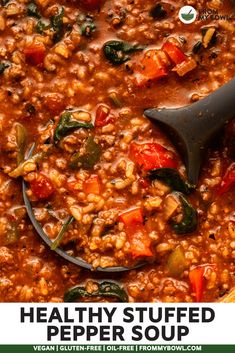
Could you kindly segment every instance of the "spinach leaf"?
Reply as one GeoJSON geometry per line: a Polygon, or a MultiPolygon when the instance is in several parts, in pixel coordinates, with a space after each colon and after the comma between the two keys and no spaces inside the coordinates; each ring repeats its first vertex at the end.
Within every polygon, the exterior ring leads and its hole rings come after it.
{"type": "Polygon", "coordinates": [[[169,186],[175,191],[179,191],[185,194],[189,194],[192,190],[195,187],[186,182],[184,182],[180,176],[177,170],[173,168],[156,168],[158,169],[154,169],[149,172],[149,177],[152,181],[153,180],[157,179],[162,181],[169,186]]]}
{"type": "Polygon", "coordinates": [[[106,42],[103,47],[103,51],[105,56],[111,63],[115,65],[119,65],[126,62],[126,61],[130,60],[130,56],[127,54],[130,54],[137,51],[145,49],[145,48],[146,47],[135,44],[137,45],[132,45],[126,42],[122,41],[115,40],[111,40],[111,41],[106,42]]]}
{"type": "Polygon", "coordinates": [[[117,301],[124,302],[128,302],[128,298],[127,294],[124,289],[120,287],[117,283],[113,282],[105,281],[100,283],[96,282],[94,283],[96,284],[98,288],[96,291],[89,293],[84,286],[77,286],[70,289],[65,293],[64,297],[64,301],[67,302],[73,302],[79,299],[86,298],[98,297],[102,297],[107,298],[105,297],[115,298],[119,300],[117,301]]]}
{"type": "Polygon", "coordinates": [[[197,212],[188,201],[183,194],[179,192],[175,192],[174,195],[178,198],[181,203],[182,210],[183,214],[183,219],[178,223],[171,221],[171,225],[174,231],[178,234],[183,234],[190,233],[195,231],[197,227],[197,212]]]}
{"type": "Polygon", "coordinates": [[[155,19],[160,20],[166,17],[167,13],[167,11],[166,11],[161,3],[157,3],[150,11],[150,16],[154,18],[155,19]]]}
{"type": "Polygon", "coordinates": [[[95,25],[92,17],[88,15],[87,16],[81,15],[80,15],[77,21],[79,26],[80,26],[80,31],[82,36],[91,37],[92,33],[95,31],[96,27],[95,25]]]}
{"type": "Polygon", "coordinates": [[[45,21],[39,20],[36,25],[35,28],[37,33],[43,34],[44,30],[46,30],[50,28],[50,24],[49,23],[45,21]]]}
{"type": "Polygon", "coordinates": [[[58,14],[51,17],[51,26],[55,33],[54,34],[53,39],[54,43],[56,43],[60,41],[63,36],[63,21],[64,13],[64,9],[63,7],[59,10],[58,14]]]}
{"type": "Polygon", "coordinates": [[[6,68],[10,67],[10,64],[1,62],[0,65],[0,74],[2,74],[5,70],[6,68]]]}
{"type": "Polygon", "coordinates": [[[70,112],[66,112],[62,114],[59,121],[54,134],[54,143],[57,144],[61,139],[69,134],[75,130],[79,128],[93,128],[93,125],[90,123],[84,123],[74,120],[72,120],[72,113],[70,112]]]}
{"type": "Polygon", "coordinates": [[[56,250],[62,240],[64,235],[67,230],[69,225],[75,220],[73,216],[72,216],[68,218],[62,226],[57,236],[53,242],[52,242],[50,247],[52,251],[53,250],[56,250]]]}
{"type": "Polygon", "coordinates": [[[87,169],[89,170],[93,168],[95,164],[99,161],[101,154],[101,147],[95,142],[93,137],[88,137],[84,147],[85,151],[84,154],[77,153],[71,157],[70,168],[75,169],[82,167],[82,168],[87,169]]]}
{"type": "Polygon", "coordinates": [[[200,41],[199,41],[194,45],[192,50],[194,54],[196,54],[201,50],[202,46],[202,42],[200,41]]]}
{"type": "Polygon", "coordinates": [[[34,17],[39,19],[40,17],[41,19],[41,16],[38,9],[36,4],[32,2],[28,4],[27,7],[27,16],[29,16],[34,17]]]}

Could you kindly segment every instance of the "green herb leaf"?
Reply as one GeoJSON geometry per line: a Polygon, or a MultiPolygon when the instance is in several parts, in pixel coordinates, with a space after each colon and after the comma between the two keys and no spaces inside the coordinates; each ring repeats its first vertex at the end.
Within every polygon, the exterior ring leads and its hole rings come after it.
{"type": "Polygon", "coordinates": [[[93,168],[95,164],[99,161],[101,154],[101,147],[95,142],[93,137],[88,137],[84,147],[85,151],[84,154],[77,153],[73,155],[71,159],[70,168],[75,169],[82,167],[82,168],[87,169],[89,170],[93,168]]]}
{"type": "Polygon", "coordinates": [[[150,11],[150,16],[154,18],[155,19],[160,20],[166,17],[167,13],[167,11],[166,11],[161,3],[159,3],[155,5],[150,11]]]}
{"type": "Polygon", "coordinates": [[[29,16],[34,17],[39,19],[40,17],[41,19],[41,16],[38,9],[36,4],[32,2],[28,4],[27,7],[27,16],[29,16]]]}
{"type": "Polygon", "coordinates": [[[63,36],[63,21],[64,13],[64,9],[63,7],[59,10],[58,14],[51,17],[51,26],[55,32],[53,38],[54,43],[56,43],[60,41],[63,36]]]}
{"type": "Polygon", "coordinates": [[[95,31],[96,27],[95,25],[92,17],[88,15],[87,16],[83,15],[80,15],[78,18],[77,22],[80,27],[80,31],[82,36],[90,37],[94,31],[95,31]]]}
{"type": "Polygon", "coordinates": [[[115,65],[119,65],[126,62],[126,61],[130,60],[130,56],[126,54],[128,54],[141,50],[146,49],[144,48],[146,47],[135,44],[137,45],[132,45],[126,42],[116,40],[113,40],[106,42],[103,47],[103,51],[105,56],[111,63],[115,65]]]}
{"type": "Polygon", "coordinates": [[[60,244],[64,236],[66,231],[67,231],[68,227],[68,226],[76,219],[72,216],[68,218],[62,226],[57,236],[50,246],[51,250],[56,250],[57,248],[60,244]]]}
{"type": "Polygon", "coordinates": [[[10,64],[8,63],[2,63],[4,62],[0,63],[0,74],[2,74],[5,70],[6,68],[10,67],[10,64]]]}
{"type": "Polygon", "coordinates": [[[127,294],[124,289],[120,287],[117,283],[105,281],[100,283],[95,282],[98,288],[96,291],[89,293],[84,286],[77,286],[70,289],[65,293],[64,297],[64,301],[67,302],[73,302],[80,299],[84,298],[101,297],[107,298],[105,297],[115,298],[119,300],[117,301],[124,302],[128,302],[128,298],[127,294]]]}
{"type": "Polygon", "coordinates": [[[86,128],[86,129],[95,127],[90,123],[84,123],[74,120],[72,120],[72,113],[70,112],[66,112],[62,114],[59,121],[54,134],[54,143],[57,144],[61,139],[77,129],[82,128],[86,128]]]}
{"type": "Polygon", "coordinates": [[[187,182],[184,182],[180,176],[177,170],[173,168],[156,168],[158,169],[154,169],[149,172],[149,177],[152,181],[153,180],[157,179],[162,181],[169,186],[175,191],[179,191],[185,194],[189,194],[195,186],[191,185],[187,182]]]}
{"type": "Polygon", "coordinates": [[[40,34],[43,34],[44,31],[50,28],[50,24],[47,22],[40,20],[39,20],[36,25],[35,28],[36,32],[40,34]]]}
{"type": "Polygon", "coordinates": [[[181,222],[177,223],[172,221],[171,223],[170,223],[174,231],[178,234],[183,234],[190,233],[195,231],[197,227],[197,212],[193,207],[188,201],[183,194],[179,192],[175,192],[174,195],[178,198],[181,203],[182,210],[183,214],[183,218],[181,222]]]}

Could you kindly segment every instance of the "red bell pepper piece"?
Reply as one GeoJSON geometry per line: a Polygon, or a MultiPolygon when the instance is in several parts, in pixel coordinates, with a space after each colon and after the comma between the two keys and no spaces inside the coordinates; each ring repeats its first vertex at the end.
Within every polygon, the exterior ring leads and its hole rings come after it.
{"type": "Polygon", "coordinates": [[[222,195],[226,192],[230,190],[235,184],[235,162],[228,167],[225,174],[223,178],[220,186],[218,190],[218,194],[221,195],[222,195]]]}
{"type": "Polygon", "coordinates": [[[126,231],[128,236],[128,240],[129,240],[131,246],[130,249],[133,259],[135,259],[139,257],[149,257],[153,256],[153,254],[151,248],[151,240],[143,224],[138,223],[133,226],[127,227],[126,231]]]}
{"type": "Polygon", "coordinates": [[[194,293],[195,293],[197,302],[201,302],[202,301],[204,282],[205,281],[204,276],[206,273],[208,269],[210,269],[214,270],[216,266],[215,264],[206,264],[204,265],[200,265],[195,267],[189,271],[189,279],[194,293]]]}
{"type": "Polygon", "coordinates": [[[143,86],[150,81],[154,81],[160,79],[164,77],[168,74],[167,66],[165,62],[163,62],[162,57],[159,50],[148,50],[141,61],[136,76],[136,83],[139,87],[143,86]]]}
{"type": "Polygon", "coordinates": [[[167,149],[161,145],[157,143],[145,143],[139,144],[132,142],[130,146],[130,150],[129,152],[130,158],[142,168],[146,171],[157,168],[177,168],[178,163],[177,162],[175,154],[167,149]]]}
{"type": "Polygon", "coordinates": [[[40,173],[37,173],[36,178],[29,182],[33,195],[34,195],[39,199],[45,199],[49,197],[53,194],[54,190],[54,187],[52,183],[49,178],[44,175],[40,173]]]}
{"type": "Polygon", "coordinates": [[[143,224],[144,218],[143,220],[143,215],[142,210],[139,206],[135,208],[131,209],[124,212],[119,216],[120,219],[125,225],[126,232],[131,246],[130,251],[134,259],[139,257],[148,256],[152,256],[153,254],[150,247],[151,245],[151,240],[143,224]]]}
{"type": "Polygon", "coordinates": [[[96,111],[95,126],[98,127],[102,127],[106,125],[111,122],[112,122],[112,119],[109,114],[110,112],[110,108],[108,106],[101,104],[100,104],[97,109],[96,111]]]}
{"type": "Polygon", "coordinates": [[[83,184],[83,191],[87,194],[100,194],[101,189],[100,182],[98,175],[92,174],[83,184]]]}
{"type": "Polygon", "coordinates": [[[181,63],[187,59],[187,57],[178,46],[173,43],[169,41],[168,41],[164,43],[162,47],[162,50],[167,54],[174,65],[177,65],[181,63]]]}
{"type": "Polygon", "coordinates": [[[143,220],[143,215],[142,210],[140,207],[136,207],[126,211],[119,215],[120,219],[125,225],[126,226],[131,226],[134,224],[138,223],[143,224],[144,218],[143,220]]]}
{"type": "Polygon", "coordinates": [[[24,52],[26,60],[29,64],[36,66],[43,64],[44,59],[45,57],[46,49],[44,44],[40,42],[35,42],[31,44],[24,48],[24,52]]]}

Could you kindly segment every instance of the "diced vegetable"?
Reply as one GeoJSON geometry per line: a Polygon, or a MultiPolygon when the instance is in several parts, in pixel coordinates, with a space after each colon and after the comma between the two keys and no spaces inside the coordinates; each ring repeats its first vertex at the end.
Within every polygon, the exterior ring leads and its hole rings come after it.
{"type": "Polygon", "coordinates": [[[203,34],[202,43],[203,47],[206,48],[210,46],[212,46],[216,44],[217,37],[216,33],[216,29],[214,27],[211,27],[207,28],[202,28],[202,36],[203,34]]]}
{"type": "Polygon", "coordinates": [[[90,37],[95,30],[96,28],[95,24],[93,20],[93,17],[89,16],[90,15],[84,16],[86,15],[80,15],[78,18],[77,22],[80,27],[80,31],[82,36],[90,37]]]}
{"type": "Polygon", "coordinates": [[[100,104],[97,109],[96,111],[95,126],[98,127],[102,127],[106,125],[111,122],[112,122],[112,118],[109,116],[110,112],[110,108],[108,106],[101,104],[100,104]]]}
{"type": "Polygon", "coordinates": [[[149,178],[152,180],[157,179],[162,181],[172,188],[172,190],[177,191],[179,191],[185,194],[189,194],[192,190],[194,187],[187,182],[183,181],[179,174],[179,173],[176,169],[170,168],[157,168],[159,169],[154,169],[149,171],[149,178]]]}
{"type": "Polygon", "coordinates": [[[0,62],[0,74],[2,74],[5,70],[6,69],[11,66],[10,65],[9,63],[0,62]]]}
{"type": "Polygon", "coordinates": [[[54,187],[52,183],[48,177],[41,173],[37,173],[36,176],[36,178],[29,182],[33,195],[37,197],[39,199],[46,199],[51,196],[54,192],[54,187]]]}
{"type": "Polygon", "coordinates": [[[160,20],[166,17],[167,16],[167,12],[164,8],[164,5],[161,3],[157,3],[150,11],[150,13],[149,13],[151,17],[152,17],[156,20],[160,20]]]}
{"type": "Polygon", "coordinates": [[[59,121],[54,134],[54,143],[57,144],[61,139],[77,129],[82,128],[86,128],[86,129],[95,127],[90,123],[87,123],[79,122],[75,120],[72,120],[72,113],[70,112],[66,112],[62,114],[59,121]]]}
{"type": "Polygon", "coordinates": [[[86,287],[81,286],[77,286],[70,289],[65,293],[64,297],[64,301],[67,302],[73,302],[77,300],[80,300],[84,298],[92,298],[96,297],[107,298],[114,298],[121,302],[128,302],[128,297],[124,289],[120,287],[117,283],[105,281],[100,283],[96,282],[94,284],[96,285],[97,289],[92,292],[88,292],[86,288],[86,287]]]}
{"type": "Polygon", "coordinates": [[[98,175],[94,174],[92,174],[83,184],[83,191],[87,194],[100,194],[101,188],[100,181],[98,175]]]}
{"type": "Polygon", "coordinates": [[[187,268],[187,261],[185,257],[183,249],[181,246],[177,246],[170,255],[167,262],[167,267],[171,276],[180,276],[183,271],[187,268]]]}
{"type": "Polygon", "coordinates": [[[233,162],[227,169],[227,170],[223,178],[220,186],[218,190],[218,194],[221,195],[222,195],[226,192],[230,190],[234,185],[235,187],[235,162],[233,162]]]}
{"type": "Polygon", "coordinates": [[[103,51],[105,56],[111,63],[115,65],[119,65],[124,63],[129,60],[130,60],[130,56],[128,54],[144,49],[144,47],[136,44],[137,45],[132,45],[126,42],[122,41],[115,40],[111,40],[111,41],[106,42],[103,47],[103,51]]]}
{"type": "Polygon", "coordinates": [[[149,81],[153,81],[158,80],[168,75],[167,63],[163,61],[162,51],[158,50],[148,50],[145,54],[141,62],[136,74],[136,82],[137,86],[143,86],[149,82],[149,81]]]}
{"type": "Polygon", "coordinates": [[[197,54],[200,50],[202,47],[202,43],[203,42],[199,41],[193,46],[193,50],[192,50],[194,54],[197,54]]]}
{"type": "Polygon", "coordinates": [[[32,2],[31,1],[28,5],[27,3],[27,15],[32,17],[39,18],[37,19],[41,18],[41,17],[40,13],[36,4],[32,2]]]}
{"type": "Polygon", "coordinates": [[[21,124],[20,123],[16,123],[15,127],[16,129],[16,141],[18,150],[17,153],[17,163],[18,165],[23,161],[24,157],[25,148],[26,144],[26,137],[27,135],[25,127],[21,124]]]}
{"type": "Polygon", "coordinates": [[[55,43],[59,42],[62,38],[64,33],[63,32],[63,25],[64,9],[65,8],[61,7],[56,15],[55,15],[51,17],[51,26],[55,33],[54,34],[53,39],[54,43],[55,43]]]}
{"type": "Polygon", "coordinates": [[[25,174],[27,169],[27,166],[31,164],[35,163],[39,161],[44,157],[45,153],[43,152],[39,152],[30,158],[26,160],[21,162],[14,170],[9,173],[9,176],[15,178],[16,178],[25,174]]]}
{"type": "Polygon", "coordinates": [[[180,223],[176,223],[172,221],[171,220],[171,225],[174,231],[178,234],[183,234],[190,233],[195,231],[197,227],[197,212],[188,201],[182,193],[178,192],[174,192],[173,195],[174,195],[178,198],[181,203],[183,218],[180,223]]]}
{"type": "Polygon", "coordinates": [[[167,54],[174,65],[177,65],[181,63],[187,59],[187,57],[178,46],[173,43],[169,41],[168,41],[164,43],[162,47],[162,50],[167,54]]]}
{"type": "Polygon", "coordinates": [[[126,231],[130,245],[130,251],[132,255],[133,259],[135,259],[141,257],[149,257],[153,256],[153,254],[151,248],[151,240],[147,231],[143,225],[139,223],[133,223],[133,225],[131,226],[126,227],[126,231]]]}
{"type": "Polygon", "coordinates": [[[144,218],[143,220],[143,215],[142,208],[138,207],[134,208],[133,208],[124,212],[119,215],[120,219],[125,225],[126,226],[131,226],[134,224],[138,223],[143,224],[144,218]]]}
{"type": "Polygon", "coordinates": [[[129,152],[130,158],[142,168],[146,171],[158,168],[176,168],[178,164],[174,153],[168,150],[160,144],[156,143],[145,143],[139,144],[133,141],[130,146],[130,150],[129,152]]]}
{"type": "Polygon", "coordinates": [[[36,25],[35,28],[36,32],[42,34],[43,34],[44,31],[50,28],[50,24],[49,21],[43,20],[44,21],[40,20],[39,20],[36,25]]]}
{"type": "Polygon", "coordinates": [[[130,244],[131,244],[130,251],[134,259],[139,257],[152,256],[153,254],[151,250],[151,240],[143,224],[144,220],[142,210],[139,206],[135,208],[131,209],[124,212],[119,215],[120,220],[125,224],[125,228],[130,244]]]}
{"type": "Polygon", "coordinates": [[[41,42],[33,42],[33,43],[24,48],[24,54],[27,62],[30,64],[35,66],[42,65],[45,57],[46,50],[45,45],[41,42]]]}
{"type": "Polygon", "coordinates": [[[202,301],[203,291],[203,287],[204,277],[203,279],[204,271],[204,267],[200,266],[198,266],[189,271],[189,279],[194,293],[195,293],[197,302],[201,302],[202,301]]]}
{"type": "Polygon", "coordinates": [[[72,169],[76,169],[81,167],[89,170],[93,168],[95,164],[99,161],[101,154],[101,147],[95,142],[93,137],[88,137],[84,147],[85,150],[83,154],[77,153],[73,155],[71,159],[70,166],[72,169]]]}
{"type": "Polygon", "coordinates": [[[109,98],[113,104],[115,106],[113,107],[121,108],[122,106],[122,102],[120,98],[115,91],[111,91],[109,94],[109,98]]]}
{"type": "Polygon", "coordinates": [[[193,70],[197,67],[197,63],[196,62],[193,58],[189,57],[187,57],[187,59],[173,68],[173,71],[176,71],[179,76],[181,77],[185,75],[189,72],[193,70]]]}
{"type": "Polygon", "coordinates": [[[68,218],[62,226],[57,236],[50,246],[51,250],[53,250],[57,249],[61,242],[64,236],[66,231],[67,231],[69,225],[75,220],[73,216],[72,216],[68,218]]]}

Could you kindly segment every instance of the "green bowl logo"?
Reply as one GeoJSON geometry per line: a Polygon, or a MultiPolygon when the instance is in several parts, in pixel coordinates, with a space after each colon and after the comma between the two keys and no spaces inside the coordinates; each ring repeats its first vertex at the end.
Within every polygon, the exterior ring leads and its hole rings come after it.
{"type": "Polygon", "coordinates": [[[190,6],[184,6],[180,9],[179,13],[179,17],[180,21],[184,23],[185,24],[189,24],[193,23],[196,19],[197,15],[197,12],[194,7],[190,6]]]}

